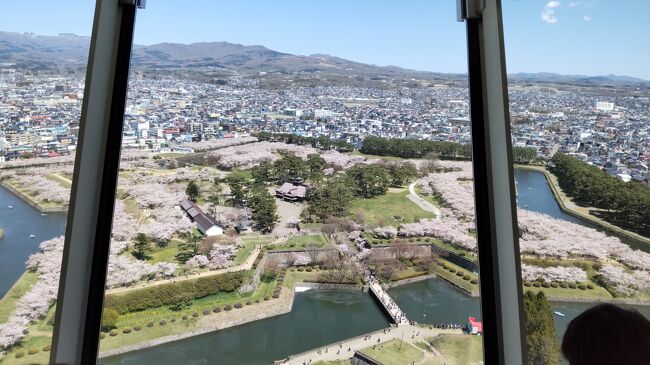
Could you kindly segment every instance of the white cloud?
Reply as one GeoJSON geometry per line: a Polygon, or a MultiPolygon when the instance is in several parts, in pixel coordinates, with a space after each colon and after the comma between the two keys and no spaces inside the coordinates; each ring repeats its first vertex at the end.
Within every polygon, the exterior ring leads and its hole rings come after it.
{"type": "Polygon", "coordinates": [[[555,14],[555,9],[559,7],[561,2],[557,1],[549,1],[545,6],[543,12],[541,13],[541,17],[542,21],[543,21],[550,24],[554,24],[558,22],[558,19],[555,14]]]}
{"type": "Polygon", "coordinates": [[[591,16],[585,15],[584,17],[583,15],[583,20],[587,22],[590,22],[592,20],[591,16]]]}

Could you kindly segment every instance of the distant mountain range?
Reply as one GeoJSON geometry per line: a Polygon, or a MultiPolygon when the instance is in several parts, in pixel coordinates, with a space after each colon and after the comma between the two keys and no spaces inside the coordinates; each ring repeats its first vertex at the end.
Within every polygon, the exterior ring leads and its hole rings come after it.
{"type": "MultiPolygon", "coordinates": [[[[177,67],[215,67],[227,70],[249,73],[268,72],[272,71],[286,73],[317,73],[343,75],[362,75],[393,76],[433,79],[458,78],[458,74],[447,74],[410,70],[393,66],[379,66],[361,63],[323,54],[304,56],[278,52],[259,45],[247,46],[225,42],[203,42],[189,44],[163,43],[146,46],[134,45],[132,63],[138,67],[164,68],[177,67]]],[[[0,32],[0,64],[11,64],[28,69],[76,68],[85,67],[91,38],[72,34],[60,34],[56,36],[46,36],[29,33],[0,32]]],[[[509,81],[529,83],[552,83],[590,85],[635,85],[650,86],[650,81],[632,77],[611,75],[598,76],[562,75],[551,73],[518,73],[509,75],[509,81]]]]}

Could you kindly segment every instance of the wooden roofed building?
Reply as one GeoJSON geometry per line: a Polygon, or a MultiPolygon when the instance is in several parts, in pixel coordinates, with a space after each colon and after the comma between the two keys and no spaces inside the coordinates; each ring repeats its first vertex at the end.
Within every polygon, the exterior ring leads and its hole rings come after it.
{"type": "Polygon", "coordinates": [[[200,232],[207,236],[215,236],[220,235],[224,233],[224,229],[216,220],[205,213],[193,202],[187,199],[183,199],[180,203],[181,208],[196,225],[200,232]]]}

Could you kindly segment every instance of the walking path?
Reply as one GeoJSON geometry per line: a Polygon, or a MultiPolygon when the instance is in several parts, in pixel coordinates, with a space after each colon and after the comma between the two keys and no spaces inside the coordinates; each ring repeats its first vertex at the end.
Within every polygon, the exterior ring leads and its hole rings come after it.
{"type": "Polygon", "coordinates": [[[434,219],[439,220],[441,214],[439,208],[433,204],[423,198],[419,196],[415,190],[416,182],[414,182],[409,185],[408,190],[409,188],[409,193],[408,198],[413,202],[419,206],[422,210],[436,214],[434,219]]]}
{"type": "Polygon", "coordinates": [[[251,269],[257,257],[261,251],[261,245],[256,245],[254,249],[246,260],[242,264],[222,269],[206,271],[195,274],[179,277],[170,278],[170,279],[157,280],[153,282],[149,282],[141,283],[135,286],[127,287],[120,287],[106,290],[106,294],[118,293],[122,293],[130,291],[172,282],[178,282],[196,279],[202,277],[215,275],[234,272],[249,270],[251,269]]]}
{"type": "Polygon", "coordinates": [[[294,355],[290,355],[288,359],[276,361],[277,364],[298,365],[312,364],[321,361],[332,361],[349,359],[354,356],[355,352],[372,346],[376,346],[389,341],[402,339],[406,342],[413,344],[420,341],[443,334],[462,334],[462,330],[458,329],[453,330],[449,329],[439,329],[431,327],[416,326],[408,324],[397,328],[393,327],[380,330],[317,348],[309,351],[294,355]]]}

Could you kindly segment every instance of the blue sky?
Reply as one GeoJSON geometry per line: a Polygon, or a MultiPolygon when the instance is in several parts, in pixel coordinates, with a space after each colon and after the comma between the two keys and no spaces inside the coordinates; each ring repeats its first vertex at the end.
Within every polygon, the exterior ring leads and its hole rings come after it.
{"type": "MultiPolygon", "coordinates": [[[[465,27],[456,21],[455,0],[231,0],[227,1],[203,0],[186,1],[148,0],[146,9],[138,14],[135,39],[138,44],[169,42],[227,41],[249,45],[258,44],[279,51],[297,54],[325,53],[361,62],[443,72],[466,72],[465,27]]],[[[568,74],[600,75],[614,73],[650,79],[650,0],[551,1],[547,0],[502,0],[508,72],[554,72],[568,74]]],[[[87,36],[91,32],[94,1],[53,0],[32,0],[28,1],[3,1],[0,5],[0,30],[21,32],[30,31],[40,34],[54,34],[68,32],[87,36]]]]}

